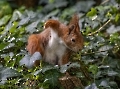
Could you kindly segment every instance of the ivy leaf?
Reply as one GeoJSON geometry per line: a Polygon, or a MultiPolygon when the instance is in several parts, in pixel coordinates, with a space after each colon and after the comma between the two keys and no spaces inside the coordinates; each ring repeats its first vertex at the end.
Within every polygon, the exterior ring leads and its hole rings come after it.
{"type": "Polygon", "coordinates": [[[111,25],[107,30],[107,33],[112,34],[120,31],[120,26],[111,25]]]}
{"type": "Polygon", "coordinates": [[[5,1],[0,1],[0,18],[5,15],[11,14],[12,13],[12,9],[9,4],[5,1]]]}
{"type": "Polygon", "coordinates": [[[88,18],[89,17],[95,16],[97,14],[97,10],[95,8],[91,8],[91,12],[90,10],[87,14],[88,18]]]}
{"type": "Polygon", "coordinates": [[[93,0],[89,0],[85,1],[83,0],[81,1],[77,1],[77,2],[72,8],[76,10],[77,11],[87,12],[95,3],[93,0]],[[86,7],[86,5],[87,5],[87,6],[86,7]]]}
{"type": "Polygon", "coordinates": [[[13,26],[13,22],[11,20],[5,27],[4,32],[10,31],[8,30],[13,26]]]}
{"type": "Polygon", "coordinates": [[[15,21],[21,18],[22,14],[20,11],[16,10],[13,12],[13,14],[11,20],[11,21],[15,21]]]}
{"type": "Polygon", "coordinates": [[[34,71],[34,75],[38,75],[39,73],[43,73],[43,74],[47,71],[56,69],[54,70],[58,70],[59,67],[56,65],[55,66],[51,65],[50,66],[49,64],[45,66],[39,70],[38,69],[35,73],[34,71]]]}
{"type": "Polygon", "coordinates": [[[107,75],[108,73],[108,76],[116,76],[118,73],[114,71],[108,71],[107,75]]]}
{"type": "Polygon", "coordinates": [[[32,23],[26,27],[26,31],[32,33],[37,30],[36,29],[36,28],[38,24],[40,21],[38,21],[40,20],[36,21],[32,23]]]}
{"type": "Polygon", "coordinates": [[[68,2],[64,0],[59,1],[61,0],[55,0],[56,2],[54,4],[56,8],[64,7],[67,6],[68,2]]]}
{"type": "Polygon", "coordinates": [[[3,49],[8,49],[15,46],[15,43],[10,43],[3,49]]]}
{"type": "Polygon", "coordinates": [[[39,52],[35,52],[32,56],[30,55],[26,55],[21,59],[19,63],[20,65],[24,65],[28,68],[34,67],[33,66],[36,60],[38,60],[42,59],[42,57],[40,53],[39,52]]]}
{"type": "Polygon", "coordinates": [[[61,11],[58,9],[56,10],[55,10],[51,12],[44,17],[44,20],[47,20],[51,17],[56,15],[61,11]]]}
{"type": "Polygon", "coordinates": [[[56,66],[48,65],[42,68],[42,73],[43,73],[50,70],[59,68],[56,66]]]}
{"type": "Polygon", "coordinates": [[[120,36],[119,33],[116,32],[116,33],[111,34],[110,37],[110,41],[114,43],[114,42],[119,41],[120,37],[119,39],[120,36]]]}
{"type": "Polygon", "coordinates": [[[72,67],[78,67],[79,69],[80,65],[79,63],[72,63],[68,62],[67,64],[61,66],[60,71],[61,73],[65,73],[66,71],[72,67]]]}
{"type": "Polygon", "coordinates": [[[90,65],[89,70],[91,72],[95,75],[95,73],[96,75],[98,71],[98,67],[95,65],[90,65]]]}
{"type": "Polygon", "coordinates": [[[111,81],[110,80],[109,85],[114,87],[115,89],[117,87],[117,83],[115,81],[111,81]]]}
{"type": "Polygon", "coordinates": [[[12,33],[15,33],[13,32],[17,31],[16,26],[17,28],[18,22],[14,21],[11,28],[8,30],[12,33]]]}
{"type": "Polygon", "coordinates": [[[2,50],[10,43],[1,43],[0,46],[0,50],[2,50]]]}
{"type": "MultiPolygon", "coordinates": [[[[30,17],[30,22],[31,20],[32,19],[36,18],[37,14],[38,13],[36,13],[31,10],[27,10],[25,11],[28,17],[30,17]]],[[[23,19],[24,19],[24,18],[23,17],[23,19]]]]}
{"type": "Polygon", "coordinates": [[[19,65],[20,63],[20,67],[22,65],[26,65],[24,66],[29,67],[30,55],[26,55],[20,60],[19,65]]]}
{"type": "Polygon", "coordinates": [[[103,80],[100,84],[99,86],[107,87],[108,86],[108,82],[105,80],[103,80]]]}
{"type": "Polygon", "coordinates": [[[27,18],[21,18],[23,19],[19,22],[18,26],[19,26],[23,25],[28,24],[29,20],[30,22],[30,17],[25,17],[27,18]]]}
{"type": "Polygon", "coordinates": [[[0,19],[0,26],[4,25],[10,20],[11,16],[12,15],[5,15],[4,17],[0,19]]]}
{"type": "Polygon", "coordinates": [[[7,78],[12,77],[20,76],[22,75],[15,70],[10,68],[3,67],[0,67],[0,81],[1,79],[0,84],[4,84],[7,80],[7,78]]]}
{"type": "Polygon", "coordinates": [[[95,83],[94,83],[90,85],[86,87],[84,88],[86,89],[98,89],[95,83]]]}
{"type": "Polygon", "coordinates": [[[120,14],[117,14],[115,17],[115,22],[118,22],[120,19],[120,14]]]}
{"type": "Polygon", "coordinates": [[[109,45],[105,45],[99,48],[100,54],[105,55],[107,55],[108,51],[109,50],[113,48],[113,47],[109,45]]]}
{"type": "Polygon", "coordinates": [[[41,52],[35,52],[31,57],[29,63],[29,67],[32,67],[34,64],[36,60],[41,60],[42,58],[41,54],[39,53],[41,52]]]}
{"type": "Polygon", "coordinates": [[[58,79],[60,75],[60,74],[57,70],[53,69],[52,70],[46,71],[44,76],[45,80],[44,79],[43,85],[49,84],[49,88],[52,89],[56,87],[57,87],[59,82],[58,83],[58,79]]]}

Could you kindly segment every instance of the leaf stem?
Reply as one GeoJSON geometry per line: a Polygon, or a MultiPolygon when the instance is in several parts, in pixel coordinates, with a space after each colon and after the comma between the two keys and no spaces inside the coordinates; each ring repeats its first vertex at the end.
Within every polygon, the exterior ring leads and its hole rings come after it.
{"type": "Polygon", "coordinates": [[[111,20],[109,19],[106,23],[102,25],[99,29],[92,33],[91,33],[87,35],[91,36],[101,31],[103,27],[104,28],[111,20]]]}
{"type": "Polygon", "coordinates": [[[95,73],[94,75],[94,84],[95,82],[95,73]]]}

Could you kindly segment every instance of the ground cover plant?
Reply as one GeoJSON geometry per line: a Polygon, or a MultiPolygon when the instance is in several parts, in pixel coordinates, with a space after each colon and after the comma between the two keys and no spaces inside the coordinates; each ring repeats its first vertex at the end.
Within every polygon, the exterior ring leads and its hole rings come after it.
{"type": "Polygon", "coordinates": [[[37,6],[33,8],[33,7],[29,8],[22,6],[17,7],[17,5],[13,2],[9,2],[9,0],[0,1],[0,59],[0,88],[3,89],[66,89],[95,89],[116,89],[120,88],[120,49],[120,9],[119,0],[100,0],[101,2],[97,4],[97,0],[80,0],[76,1],[68,0],[38,0],[39,2],[37,6]],[[62,66],[62,67],[50,65],[41,61],[40,66],[27,69],[24,65],[20,65],[20,60],[28,57],[24,57],[29,54],[26,50],[27,39],[30,34],[37,33],[41,32],[43,27],[44,22],[49,19],[57,19],[67,24],[74,13],[77,13],[80,18],[80,27],[85,41],[84,44],[84,48],[78,53],[76,53],[70,57],[71,63],[62,66]],[[62,81],[65,77],[66,81],[62,81]],[[69,78],[69,80],[66,79],[69,78]]]}

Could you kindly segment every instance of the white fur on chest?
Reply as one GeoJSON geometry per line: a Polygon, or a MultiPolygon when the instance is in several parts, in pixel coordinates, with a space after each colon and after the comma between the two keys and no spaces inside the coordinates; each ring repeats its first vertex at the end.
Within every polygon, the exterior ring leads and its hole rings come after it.
{"type": "Polygon", "coordinates": [[[51,29],[51,37],[46,48],[44,57],[46,62],[48,62],[52,64],[57,64],[59,60],[61,60],[66,50],[66,48],[64,44],[64,43],[60,37],[58,37],[57,33],[51,29]]]}

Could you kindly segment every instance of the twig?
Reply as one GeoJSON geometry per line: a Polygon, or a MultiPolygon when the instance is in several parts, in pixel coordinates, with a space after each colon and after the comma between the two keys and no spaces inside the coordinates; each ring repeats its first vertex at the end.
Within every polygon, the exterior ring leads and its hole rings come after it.
{"type": "Polygon", "coordinates": [[[91,36],[99,32],[100,30],[101,32],[101,29],[105,27],[111,20],[110,19],[104,24],[102,25],[104,26],[102,26],[96,31],[87,35],[91,36]]]}
{"type": "Polygon", "coordinates": [[[106,0],[101,3],[102,4],[104,4],[110,0],[106,0]]]}

